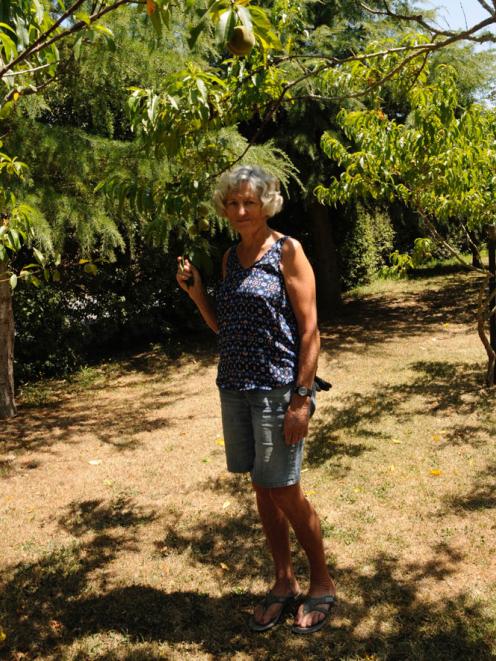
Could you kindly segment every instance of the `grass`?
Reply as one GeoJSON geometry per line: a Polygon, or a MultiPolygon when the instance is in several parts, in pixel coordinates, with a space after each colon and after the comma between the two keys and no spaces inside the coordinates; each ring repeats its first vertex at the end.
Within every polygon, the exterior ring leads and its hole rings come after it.
{"type": "MultiPolygon", "coordinates": [[[[253,636],[246,625],[252,607],[271,581],[270,563],[247,478],[231,476],[225,471],[215,379],[215,358],[211,344],[172,361],[157,350],[86,370],[69,381],[52,381],[23,391],[19,415],[0,430],[2,497],[0,624],[0,657],[11,659],[237,659],[296,659],[477,661],[496,658],[496,578],[494,572],[496,490],[494,480],[496,462],[494,394],[484,390],[484,355],[476,335],[470,293],[476,288],[475,278],[455,272],[433,277],[375,284],[348,298],[336,321],[323,327],[320,373],[334,384],[330,393],[321,393],[307,446],[302,485],[319,512],[329,565],[337,581],[340,601],[330,625],[317,635],[302,639],[291,635],[288,621],[268,634],[253,636]]],[[[304,583],[307,572],[304,554],[295,549],[294,564],[304,583]]]]}

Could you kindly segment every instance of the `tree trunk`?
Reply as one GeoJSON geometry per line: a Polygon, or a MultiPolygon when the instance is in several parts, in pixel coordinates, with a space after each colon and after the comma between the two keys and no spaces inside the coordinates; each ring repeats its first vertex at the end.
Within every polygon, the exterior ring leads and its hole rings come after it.
{"type": "Polygon", "coordinates": [[[332,231],[332,226],[329,209],[314,199],[308,203],[310,225],[314,247],[316,280],[317,286],[317,301],[320,318],[331,318],[341,303],[340,276],[339,272],[337,251],[332,231]]]}
{"type": "Polygon", "coordinates": [[[14,380],[13,369],[14,347],[14,323],[12,303],[12,294],[10,284],[7,277],[8,267],[7,260],[0,262],[0,419],[14,416],[16,413],[16,407],[14,395],[14,380]]]}

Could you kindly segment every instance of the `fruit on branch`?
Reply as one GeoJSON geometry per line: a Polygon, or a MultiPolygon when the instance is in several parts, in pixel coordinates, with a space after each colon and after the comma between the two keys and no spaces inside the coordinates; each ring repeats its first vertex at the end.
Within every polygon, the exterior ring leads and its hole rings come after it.
{"type": "Polygon", "coordinates": [[[207,216],[210,212],[210,205],[206,202],[202,202],[198,205],[197,210],[197,214],[199,218],[203,218],[207,216]]]}
{"type": "Polygon", "coordinates": [[[207,218],[205,217],[201,217],[198,221],[198,229],[200,232],[204,232],[208,230],[210,228],[210,224],[207,218]]]}
{"type": "Polygon", "coordinates": [[[230,52],[235,55],[242,56],[249,54],[254,46],[256,41],[253,33],[250,29],[243,25],[239,25],[234,27],[232,35],[227,45],[230,52]]]}

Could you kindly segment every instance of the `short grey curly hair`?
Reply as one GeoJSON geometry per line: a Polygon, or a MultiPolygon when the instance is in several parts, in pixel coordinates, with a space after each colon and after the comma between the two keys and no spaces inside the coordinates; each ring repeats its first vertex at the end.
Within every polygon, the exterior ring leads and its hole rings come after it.
{"type": "Polygon", "coordinates": [[[239,190],[241,184],[245,182],[249,183],[259,197],[262,203],[262,210],[269,218],[279,213],[283,205],[283,198],[280,192],[280,183],[278,179],[258,166],[250,165],[241,165],[233,168],[220,176],[215,190],[213,194],[213,201],[216,211],[221,215],[225,215],[225,202],[227,197],[230,192],[239,190]]]}

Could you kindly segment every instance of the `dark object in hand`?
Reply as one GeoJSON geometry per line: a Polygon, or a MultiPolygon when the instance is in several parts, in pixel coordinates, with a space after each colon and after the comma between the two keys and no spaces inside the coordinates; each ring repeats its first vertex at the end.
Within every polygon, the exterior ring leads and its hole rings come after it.
{"type": "Polygon", "coordinates": [[[314,381],[315,390],[318,392],[321,391],[329,391],[332,386],[332,384],[317,376],[315,376],[314,381]]]}
{"type": "MultiPolygon", "coordinates": [[[[194,284],[194,277],[192,274],[185,282],[185,283],[188,289],[189,288],[194,284]]],[[[180,261],[181,266],[181,270],[184,271],[184,257],[181,257],[181,263],[180,261]]]]}

